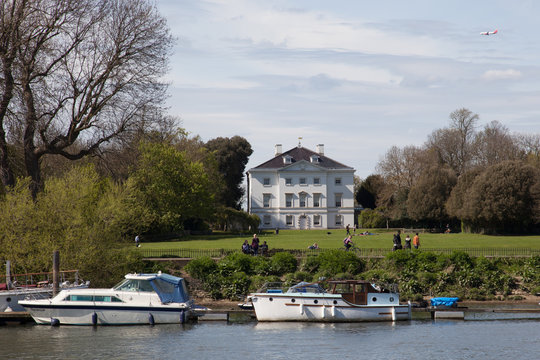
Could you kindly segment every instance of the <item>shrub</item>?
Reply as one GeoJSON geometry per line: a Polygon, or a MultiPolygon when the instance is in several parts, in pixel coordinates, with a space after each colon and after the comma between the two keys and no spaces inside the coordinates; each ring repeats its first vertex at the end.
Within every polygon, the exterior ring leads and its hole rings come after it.
{"type": "Polygon", "coordinates": [[[384,216],[379,211],[368,209],[364,209],[358,217],[359,221],[363,228],[381,228],[386,225],[384,216]]]}
{"type": "Polygon", "coordinates": [[[219,270],[224,276],[228,276],[234,273],[239,272],[243,272],[247,274],[253,274],[253,261],[254,257],[246,254],[240,253],[233,253],[228,255],[219,262],[219,270]]]}
{"type": "Polygon", "coordinates": [[[210,258],[209,256],[193,259],[184,267],[184,268],[191,277],[205,281],[209,275],[214,273],[218,270],[218,266],[215,261],[210,258]]]}
{"type": "Polygon", "coordinates": [[[234,300],[245,297],[249,291],[250,286],[251,282],[250,278],[243,272],[234,272],[230,277],[225,277],[222,286],[222,292],[224,297],[231,300],[234,300]]]}
{"type": "Polygon", "coordinates": [[[319,254],[319,266],[318,270],[324,272],[328,272],[333,275],[346,272],[350,273],[354,275],[361,273],[365,267],[365,263],[353,253],[340,250],[329,250],[319,254]]]}
{"type": "Polygon", "coordinates": [[[257,256],[252,258],[252,265],[253,273],[257,275],[261,275],[266,276],[271,274],[272,270],[272,265],[270,259],[266,257],[261,256],[257,256]]]}
{"type": "Polygon", "coordinates": [[[294,255],[290,253],[286,252],[281,252],[273,255],[270,260],[271,264],[271,273],[279,276],[287,273],[291,273],[296,271],[297,267],[297,261],[294,255]]]}

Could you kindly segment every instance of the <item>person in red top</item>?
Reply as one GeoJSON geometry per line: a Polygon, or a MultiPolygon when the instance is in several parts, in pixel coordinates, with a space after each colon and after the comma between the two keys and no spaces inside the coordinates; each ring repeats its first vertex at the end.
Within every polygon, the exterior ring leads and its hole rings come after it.
{"type": "Polygon", "coordinates": [[[413,245],[415,249],[418,249],[420,245],[419,238],[419,236],[417,232],[413,239],[413,245]]]}

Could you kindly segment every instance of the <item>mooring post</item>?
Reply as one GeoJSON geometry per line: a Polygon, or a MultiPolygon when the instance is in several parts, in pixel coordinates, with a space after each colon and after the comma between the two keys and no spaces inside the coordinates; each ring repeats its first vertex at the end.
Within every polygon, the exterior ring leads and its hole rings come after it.
{"type": "Polygon", "coordinates": [[[56,250],[53,253],[53,296],[57,295],[59,291],[59,273],[60,263],[59,252],[60,251],[56,250]]]}
{"type": "Polygon", "coordinates": [[[11,282],[11,262],[10,260],[6,260],[6,279],[7,289],[9,290],[14,287],[13,286],[11,282]]]}

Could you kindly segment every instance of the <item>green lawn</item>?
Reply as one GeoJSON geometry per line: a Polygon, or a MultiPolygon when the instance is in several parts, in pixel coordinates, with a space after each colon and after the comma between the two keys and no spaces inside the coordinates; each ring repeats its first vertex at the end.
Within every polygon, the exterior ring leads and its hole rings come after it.
{"type": "MultiPolygon", "coordinates": [[[[421,248],[523,248],[540,249],[540,236],[496,236],[472,234],[441,234],[419,233],[421,248]]],[[[305,249],[316,241],[320,248],[343,248],[343,240],[346,234],[345,230],[280,230],[279,235],[272,232],[263,233],[259,235],[261,242],[266,240],[270,248],[293,249],[305,249]]],[[[244,240],[251,240],[253,234],[247,234],[243,236],[216,233],[212,235],[198,236],[193,236],[177,241],[147,243],[142,241],[142,247],[146,249],[175,249],[179,248],[198,249],[239,249],[244,240]]],[[[391,248],[393,233],[385,230],[371,230],[377,235],[359,236],[353,236],[353,241],[358,248],[391,248]]],[[[403,243],[407,233],[403,233],[401,237],[403,243]]],[[[411,238],[415,235],[410,233],[411,238]]],[[[359,230],[358,233],[364,230],[359,230]]]]}

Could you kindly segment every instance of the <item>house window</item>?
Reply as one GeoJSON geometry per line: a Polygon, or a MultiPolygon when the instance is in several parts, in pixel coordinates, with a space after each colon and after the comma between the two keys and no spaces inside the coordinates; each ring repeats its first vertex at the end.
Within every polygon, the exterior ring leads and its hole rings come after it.
{"type": "Polygon", "coordinates": [[[341,207],[342,205],[342,194],[340,193],[336,193],[335,196],[335,207],[341,207]]]}
{"type": "Polygon", "coordinates": [[[270,207],[271,194],[263,194],[263,207],[268,208],[270,207]]]}
{"type": "Polygon", "coordinates": [[[271,225],[271,216],[269,215],[264,215],[263,220],[264,225],[268,226],[271,225]]]}
{"type": "Polygon", "coordinates": [[[342,184],[341,178],[335,178],[335,185],[339,185],[338,186],[342,184]]]}
{"type": "Polygon", "coordinates": [[[313,184],[316,185],[320,185],[320,178],[316,177],[318,178],[314,178],[313,180],[313,184]]]}
{"type": "Polygon", "coordinates": [[[286,207],[292,207],[293,198],[293,194],[286,194],[286,207]]]}
{"type": "Polygon", "coordinates": [[[264,178],[263,181],[263,185],[266,186],[270,186],[270,178],[264,178]]]}
{"type": "Polygon", "coordinates": [[[340,215],[336,215],[335,220],[335,225],[342,225],[342,216],[340,215]]]}
{"type": "Polygon", "coordinates": [[[287,155],[288,156],[284,156],[283,159],[284,164],[291,164],[292,162],[292,157],[287,155]]]}
{"type": "Polygon", "coordinates": [[[292,178],[286,178],[285,180],[285,184],[288,186],[292,185],[292,178]]]}
{"type": "Polygon", "coordinates": [[[293,224],[293,216],[291,215],[287,215],[286,218],[286,225],[288,226],[292,226],[293,224]]]}
{"type": "Polygon", "coordinates": [[[320,160],[319,156],[315,155],[313,155],[310,157],[310,161],[313,163],[317,163],[321,161],[320,160]]]}
{"type": "Polygon", "coordinates": [[[300,193],[299,195],[299,199],[300,207],[306,207],[306,193],[300,193]]]}
{"type": "Polygon", "coordinates": [[[314,193],[313,196],[313,207],[320,207],[321,194],[319,193],[314,193]]]}
{"type": "Polygon", "coordinates": [[[320,226],[321,218],[321,216],[319,215],[314,215],[313,220],[314,225],[316,226],[320,226]]]}
{"type": "Polygon", "coordinates": [[[306,179],[305,177],[301,177],[299,180],[299,184],[302,185],[306,185],[306,179]]]}

